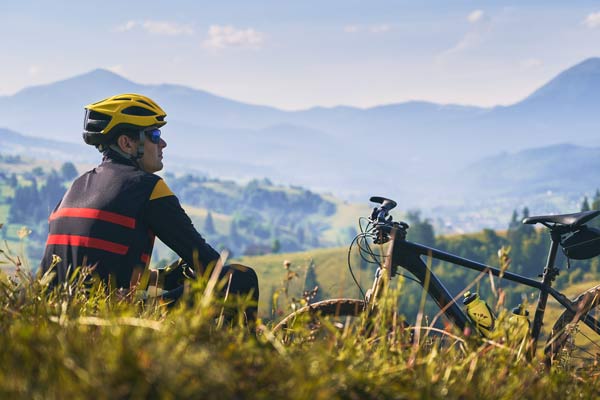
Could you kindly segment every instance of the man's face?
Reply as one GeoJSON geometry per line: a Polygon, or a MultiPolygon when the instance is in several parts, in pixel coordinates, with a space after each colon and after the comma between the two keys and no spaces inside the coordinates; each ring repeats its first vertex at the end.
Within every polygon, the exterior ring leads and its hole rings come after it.
{"type": "Polygon", "coordinates": [[[158,143],[154,144],[146,134],[144,145],[144,154],[140,161],[140,166],[145,172],[152,173],[162,170],[163,166],[162,157],[163,159],[163,150],[167,145],[165,141],[161,138],[158,139],[158,143]]]}

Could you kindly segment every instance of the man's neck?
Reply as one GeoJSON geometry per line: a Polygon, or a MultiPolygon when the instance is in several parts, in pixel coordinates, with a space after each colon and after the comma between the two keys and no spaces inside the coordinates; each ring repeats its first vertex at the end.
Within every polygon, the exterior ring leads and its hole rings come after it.
{"type": "Polygon", "coordinates": [[[123,154],[121,154],[113,149],[108,147],[108,150],[103,153],[103,161],[110,160],[122,164],[126,164],[134,166],[141,169],[138,164],[131,156],[127,157],[123,154]]]}

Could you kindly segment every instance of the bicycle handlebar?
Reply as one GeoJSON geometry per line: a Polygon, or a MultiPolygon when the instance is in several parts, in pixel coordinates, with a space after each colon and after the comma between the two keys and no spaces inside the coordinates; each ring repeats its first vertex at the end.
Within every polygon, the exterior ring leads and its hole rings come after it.
{"type": "Polygon", "coordinates": [[[375,237],[374,244],[383,244],[390,240],[390,234],[392,229],[394,228],[401,233],[401,237],[403,240],[406,236],[406,232],[409,226],[406,222],[395,222],[389,212],[391,210],[398,204],[393,200],[378,196],[374,196],[369,199],[370,201],[381,204],[381,207],[375,207],[369,219],[374,223],[375,237]]]}
{"type": "Polygon", "coordinates": [[[381,223],[385,222],[389,212],[395,207],[396,207],[397,203],[393,200],[378,196],[374,196],[370,198],[370,201],[381,204],[381,206],[374,208],[370,218],[373,221],[381,223]]]}

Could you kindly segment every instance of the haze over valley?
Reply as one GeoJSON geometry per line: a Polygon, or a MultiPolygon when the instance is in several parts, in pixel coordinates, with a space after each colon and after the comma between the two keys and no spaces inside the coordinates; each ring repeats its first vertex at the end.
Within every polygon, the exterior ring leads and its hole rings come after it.
{"type": "Polygon", "coordinates": [[[267,178],[279,183],[297,185],[353,202],[366,203],[369,195],[378,194],[397,199],[402,209],[419,208],[442,228],[461,231],[485,227],[503,228],[512,210],[526,205],[535,213],[575,212],[584,194],[591,195],[600,184],[594,179],[600,163],[600,123],[596,111],[600,105],[600,58],[590,58],[564,71],[521,101],[511,105],[486,108],[424,102],[410,102],[361,108],[343,106],[327,108],[318,107],[297,111],[286,111],[272,107],[248,104],[214,95],[208,92],[172,84],[148,85],[135,83],[109,71],[100,69],[51,84],[26,88],[13,95],[0,97],[0,142],[3,153],[94,164],[100,158],[96,151],[82,143],[80,132],[84,105],[116,93],[129,92],[145,93],[166,108],[168,124],[165,128],[167,170],[180,174],[190,172],[245,182],[255,178],[267,178]]]}

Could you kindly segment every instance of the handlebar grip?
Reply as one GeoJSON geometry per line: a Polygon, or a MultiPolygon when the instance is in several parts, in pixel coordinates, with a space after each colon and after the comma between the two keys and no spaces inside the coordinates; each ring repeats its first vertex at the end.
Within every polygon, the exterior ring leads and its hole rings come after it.
{"type": "Polygon", "coordinates": [[[397,206],[397,203],[393,200],[389,199],[379,196],[374,196],[370,198],[371,203],[372,202],[376,202],[375,203],[381,204],[381,208],[387,210],[388,212],[397,206]]]}

